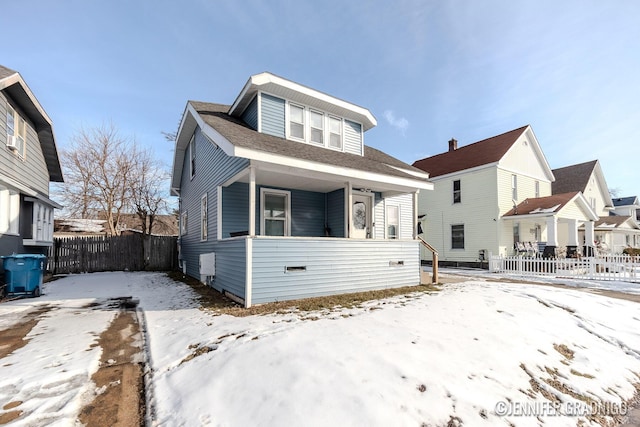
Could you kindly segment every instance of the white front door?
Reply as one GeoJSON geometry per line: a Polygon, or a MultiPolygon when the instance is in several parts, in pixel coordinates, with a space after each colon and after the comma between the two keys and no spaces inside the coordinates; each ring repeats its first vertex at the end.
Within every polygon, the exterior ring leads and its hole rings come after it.
{"type": "Polygon", "coordinates": [[[371,196],[357,195],[353,194],[352,199],[351,238],[370,238],[372,230],[371,211],[371,196]]]}

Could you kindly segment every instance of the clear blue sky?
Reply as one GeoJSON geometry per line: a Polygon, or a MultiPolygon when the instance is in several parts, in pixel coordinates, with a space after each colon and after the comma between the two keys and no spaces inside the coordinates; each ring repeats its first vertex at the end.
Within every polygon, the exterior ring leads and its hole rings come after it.
{"type": "Polygon", "coordinates": [[[609,187],[619,189],[619,196],[640,195],[640,145],[637,134],[640,117],[640,0],[547,0],[347,1],[268,1],[160,0],[148,1],[24,0],[4,3],[0,23],[4,40],[0,55],[0,64],[19,71],[53,120],[59,149],[64,149],[77,129],[112,122],[124,136],[134,136],[139,143],[152,146],[169,168],[173,149],[160,132],[175,132],[188,99],[231,104],[250,75],[268,71],[370,109],[379,125],[365,134],[365,142],[409,163],[447,150],[447,141],[454,136],[462,146],[531,123],[552,169],[599,158],[609,187]]]}

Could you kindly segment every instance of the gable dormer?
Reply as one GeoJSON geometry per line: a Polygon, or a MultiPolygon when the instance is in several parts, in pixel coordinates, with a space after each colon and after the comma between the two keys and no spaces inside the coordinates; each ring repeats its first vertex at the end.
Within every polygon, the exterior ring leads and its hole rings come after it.
{"type": "Polygon", "coordinates": [[[266,72],[251,76],[229,111],[230,115],[240,118],[256,131],[278,137],[322,147],[328,149],[360,155],[364,154],[364,132],[372,128],[378,123],[369,110],[266,72]]]}

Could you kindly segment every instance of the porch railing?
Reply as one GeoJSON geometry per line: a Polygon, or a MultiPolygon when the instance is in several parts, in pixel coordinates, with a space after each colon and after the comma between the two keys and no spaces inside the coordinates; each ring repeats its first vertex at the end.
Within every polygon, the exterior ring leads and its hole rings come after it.
{"type": "Polygon", "coordinates": [[[524,277],[552,277],[593,280],[620,281],[640,283],[640,258],[624,255],[610,255],[594,257],[568,258],[548,258],[517,256],[506,257],[490,255],[489,260],[489,272],[515,274],[524,277]]]}
{"type": "Polygon", "coordinates": [[[438,251],[434,247],[421,237],[417,236],[418,239],[423,246],[429,250],[432,254],[432,283],[435,284],[438,282],[438,251]]]}

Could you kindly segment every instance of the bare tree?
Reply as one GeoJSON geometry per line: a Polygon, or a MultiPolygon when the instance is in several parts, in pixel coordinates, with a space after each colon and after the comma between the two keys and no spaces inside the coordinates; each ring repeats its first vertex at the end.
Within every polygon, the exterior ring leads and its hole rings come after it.
{"type": "Polygon", "coordinates": [[[168,205],[164,196],[168,177],[167,173],[153,156],[149,150],[141,150],[136,152],[136,157],[132,174],[131,199],[132,206],[140,221],[143,237],[152,233],[155,219],[157,215],[167,211],[168,205]]]}
{"type": "Polygon", "coordinates": [[[122,232],[119,226],[122,215],[132,210],[145,216],[143,228],[143,232],[150,231],[146,226],[149,216],[153,217],[165,209],[165,203],[160,191],[161,170],[149,151],[141,150],[137,147],[135,140],[121,137],[113,124],[87,129],[82,129],[73,137],[71,147],[62,153],[63,164],[65,168],[66,185],[63,190],[63,200],[69,213],[82,218],[106,219],[107,234],[118,235],[122,232]]]}
{"type": "Polygon", "coordinates": [[[620,197],[621,190],[619,187],[615,187],[613,188],[609,188],[609,192],[611,197],[613,198],[617,198],[620,197]]]}

